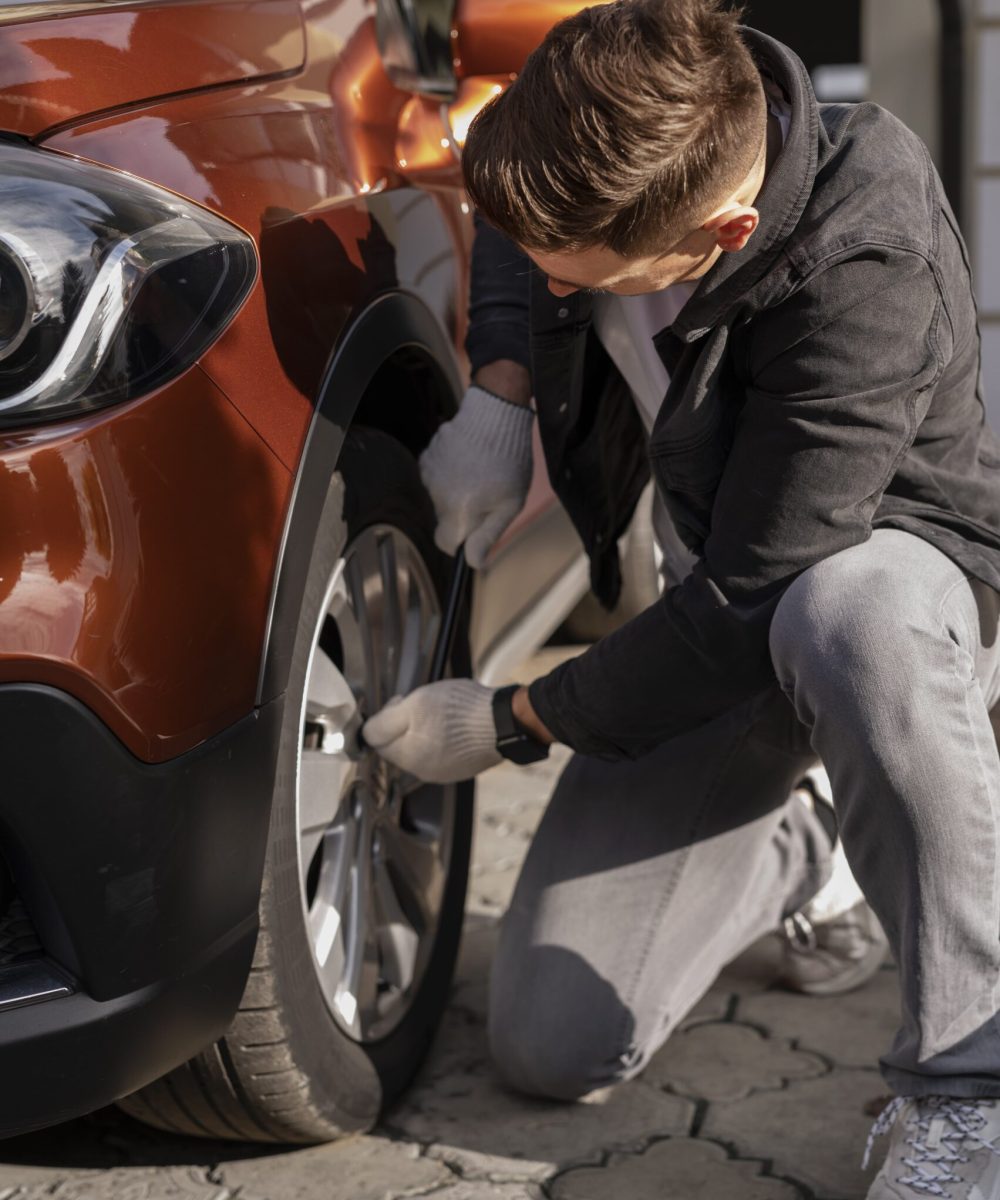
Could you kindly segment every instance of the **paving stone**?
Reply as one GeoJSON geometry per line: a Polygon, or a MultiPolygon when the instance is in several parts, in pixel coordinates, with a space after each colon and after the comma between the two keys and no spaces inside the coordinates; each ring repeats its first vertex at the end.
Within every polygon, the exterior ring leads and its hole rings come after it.
{"type": "Polygon", "coordinates": [[[521,865],[520,859],[517,863],[508,861],[506,865],[495,870],[480,871],[470,875],[466,905],[467,913],[486,917],[497,924],[509,906],[521,865]]]}
{"type": "Polygon", "coordinates": [[[550,795],[553,782],[546,776],[544,780],[535,779],[518,780],[512,789],[509,781],[505,781],[505,792],[513,792],[520,797],[515,801],[504,804],[480,804],[478,814],[482,825],[493,829],[501,836],[513,837],[527,843],[534,834],[550,795]]]}
{"type": "Polygon", "coordinates": [[[533,810],[537,812],[536,823],[547,803],[557,779],[573,753],[563,745],[553,745],[547,760],[521,767],[510,763],[502,763],[479,776],[477,780],[477,814],[480,818],[493,816],[524,829],[533,828],[530,815],[533,810]]]}
{"type": "Polygon", "coordinates": [[[489,863],[489,872],[518,870],[527,850],[528,840],[505,833],[498,832],[497,828],[478,822],[474,833],[473,844],[475,859],[470,869],[470,881],[474,881],[479,874],[485,873],[485,869],[478,864],[489,863]]]}
{"type": "Polygon", "coordinates": [[[760,939],[723,969],[715,983],[716,988],[743,995],[760,992],[772,987],[779,973],[782,959],[782,942],[776,934],[770,934],[760,939]]]}
{"type": "Polygon", "coordinates": [[[854,1067],[874,1067],[880,1055],[887,1052],[899,1022],[899,994],[897,973],[891,969],[882,969],[861,989],[834,997],[812,997],[784,991],[769,991],[740,998],[737,1008],[736,1017],[765,1027],[793,1040],[799,1047],[820,1053],[838,1065],[854,1067]]]}
{"type": "Polygon", "coordinates": [[[0,1200],[217,1200],[229,1200],[232,1194],[229,1189],[207,1179],[204,1170],[192,1168],[166,1168],[154,1171],[144,1170],[115,1169],[69,1180],[56,1184],[34,1184],[23,1187],[0,1191],[0,1200]]]}
{"type": "Polygon", "coordinates": [[[815,1077],[825,1073],[825,1063],[817,1056],[793,1049],[784,1039],[764,1037],[758,1030],[746,1025],[713,1022],[696,1025],[688,1030],[675,1033],[652,1059],[644,1074],[647,1082],[655,1083],[696,1099],[719,1101],[739,1100],[755,1091],[779,1089],[789,1080],[815,1077]]]}
{"type": "Polygon", "coordinates": [[[711,1021],[721,1021],[727,1018],[733,999],[732,994],[719,988],[711,988],[678,1025],[678,1031],[688,1029],[695,1025],[711,1021]]]}
{"type": "Polygon", "coordinates": [[[489,975],[499,930],[497,921],[479,914],[473,913],[468,915],[464,926],[452,994],[453,1002],[468,1010],[478,1014],[485,1026],[488,1003],[489,975]]]}
{"type": "MultiPolygon", "coordinates": [[[[53,1187],[56,1183],[69,1177],[85,1174],[85,1170],[55,1166],[48,1166],[41,1164],[1,1163],[0,1168],[0,1200],[7,1200],[7,1196],[20,1195],[16,1189],[35,1187],[38,1195],[44,1194],[44,1189],[53,1187]]],[[[0,1145],[0,1153],[4,1152],[0,1145]]]]}
{"type": "Polygon", "coordinates": [[[119,1115],[117,1110],[104,1110],[97,1114],[38,1131],[0,1141],[0,1198],[6,1189],[46,1182],[50,1184],[92,1171],[128,1165],[133,1161],[129,1148],[116,1141],[115,1135],[126,1123],[131,1129],[134,1123],[119,1115]]]}
{"type": "Polygon", "coordinates": [[[430,1049],[415,1079],[414,1087],[433,1087],[446,1078],[486,1068],[489,1058],[485,1021],[479,1013],[462,1007],[457,1001],[448,1008],[430,1049]]]}
{"type": "Polygon", "coordinates": [[[762,1163],[731,1159],[722,1147],[706,1141],[678,1138],[656,1143],[643,1153],[632,1156],[614,1155],[605,1168],[572,1170],[554,1179],[549,1188],[552,1200],[608,1200],[614,1198],[633,1200],[721,1200],[725,1197],[737,1197],[741,1200],[801,1200],[801,1193],[788,1182],[762,1176],[762,1163]]]}
{"type": "Polygon", "coordinates": [[[866,1103],[885,1089],[877,1072],[839,1069],[818,1079],[792,1083],[785,1090],[757,1093],[739,1102],[710,1104],[700,1134],[732,1145],[740,1156],[764,1159],[772,1163],[773,1173],[805,1183],[818,1200],[863,1200],[882,1155],[877,1154],[867,1173],[862,1173],[860,1165],[872,1120],[864,1111],[866,1103]]]}
{"type": "Polygon", "coordinates": [[[614,1089],[603,1089],[574,1104],[549,1102],[517,1094],[502,1087],[488,1067],[417,1086],[408,1097],[387,1114],[386,1125],[397,1135],[431,1143],[427,1154],[451,1164],[464,1176],[504,1182],[545,1179],[561,1167],[596,1162],[604,1150],[640,1148],[652,1138],[672,1133],[687,1133],[695,1110],[692,1102],[637,1081],[614,1089]]]}
{"type": "Polygon", "coordinates": [[[464,1180],[453,1186],[427,1193],[428,1200],[544,1200],[544,1194],[540,1189],[530,1184],[520,1183],[500,1184],[471,1180],[464,1180]]]}
{"type": "Polygon", "coordinates": [[[362,1136],[327,1145],[306,1148],[223,1164],[217,1173],[232,1193],[239,1189],[239,1200],[244,1200],[249,1193],[264,1200],[377,1200],[421,1194],[448,1181],[452,1176],[441,1163],[422,1157],[419,1146],[399,1144],[377,1136],[362,1136]]]}

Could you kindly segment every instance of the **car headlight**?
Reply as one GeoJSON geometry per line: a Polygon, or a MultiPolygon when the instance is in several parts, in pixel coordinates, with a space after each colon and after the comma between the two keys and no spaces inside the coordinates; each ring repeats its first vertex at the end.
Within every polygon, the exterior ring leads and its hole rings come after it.
{"type": "Polygon", "coordinates": [[[252,239],[243,231],[193,203],[125,174],[32,148],[0,144],[0,425],[8,426],[84,412],[152,391],[189,367],[222,332],[249,292],[256,277],[257,259],[252,239]]]}

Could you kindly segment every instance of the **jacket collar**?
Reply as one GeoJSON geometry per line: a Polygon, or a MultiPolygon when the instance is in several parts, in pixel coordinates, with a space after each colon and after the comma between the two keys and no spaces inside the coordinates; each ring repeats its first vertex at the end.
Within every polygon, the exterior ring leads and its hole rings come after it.
{"type": "Polygon", "coordinates": [[[683,343],[694,342],[722,322],[732,307],[768,272],[800,219],[813,187],[817,167],[819,111],[808,73],[800,58],[781,42],[744,25],[741,32],[762,73],[770,74],[789,96],[791,111],[790,126],[783,146],[772,165],[754,205],[760,213],[760,222],[744,253],[724,253],[704,277],[668,331],[683,343]]]}

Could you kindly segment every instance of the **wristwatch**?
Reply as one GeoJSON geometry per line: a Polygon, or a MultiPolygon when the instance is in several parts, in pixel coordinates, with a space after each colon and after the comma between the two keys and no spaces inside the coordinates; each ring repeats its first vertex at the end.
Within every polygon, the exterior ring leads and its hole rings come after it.
{"type": "Polygon", "coordinates": [[[550,746],[536,738],[517,721],[513,714],[512,700],[521,685],[515,684],[497,689],[493,696],[492,709],[496,734],[496,748],[502,756],[520,765],[536,762],[548,757],[550,746]]]}

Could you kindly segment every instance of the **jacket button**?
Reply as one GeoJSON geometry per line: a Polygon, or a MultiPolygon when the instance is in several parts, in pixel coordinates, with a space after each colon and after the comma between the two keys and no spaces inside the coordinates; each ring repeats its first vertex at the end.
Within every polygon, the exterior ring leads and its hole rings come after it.
{"type": "Polygon", "coordinates": [[[558,317],[563,319],[569,316],[569,309],[566,307],[560,307],[557,312],[558,317]]]}
{"type": "Polygon", "coordinates": [[[572,479],[572,473],[571,469],[567,467],[563,470],[563,475],[566,480],[572,479]]]}
{"type": "Polygon", "coordinates": [[[601,545],[604,540],[604,535],[600,532],[595,533],[595,544],[601,545]]]}
{"type": "Polygon", "coordinates": [[[565,413],[568,409],[568,402],[564,402],[559,405],[558,410],[561,413],[565,413]]]}

